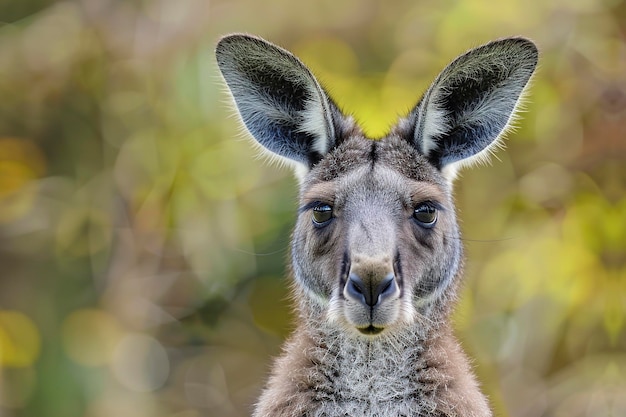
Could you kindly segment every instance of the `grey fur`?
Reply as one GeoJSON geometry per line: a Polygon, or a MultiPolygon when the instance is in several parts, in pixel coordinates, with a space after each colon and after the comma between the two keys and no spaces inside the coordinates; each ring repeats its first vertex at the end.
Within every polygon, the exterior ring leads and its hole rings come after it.
{"type": "Polygon", "coordinates": [[[233,35],[223,38],[217,45],[218,63],[247,129],[264,148],[301,166],[300,209],[292,240],[292,271],[298,316],[297,326],[274,367],[268,384],[257,404],[253,416],[385,416],[491,416],[487,401],[480,391],[467,360],[450,329],[448,315],[455,301],[462,272],[462,248],[452,195],[452,180],[457,167],[487,150],[505,130],[537,62],[537,50],[531,42],[521,38],[503,39],[475,49],[457,58],[439,76],[413,111],[382,140],[368,140],[350,118],[342,115],[306,67],[290,53],[260,39],[246,35],[233,35]],[[332,208],[331,220],[313,223],[313,213],[321,207],[332,208]],[[436,221],[430,223],[415,215],[415,209],[436,210],[436,221]]]}

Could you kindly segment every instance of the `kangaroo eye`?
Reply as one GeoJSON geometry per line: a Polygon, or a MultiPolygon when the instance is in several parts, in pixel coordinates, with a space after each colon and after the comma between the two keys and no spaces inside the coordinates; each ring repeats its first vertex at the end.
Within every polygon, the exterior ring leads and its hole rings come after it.
{"type": "Polygon", "coordinates": [[[332,219],[332,214],[333,214],[331,205],[325,204],[319,204],[313,208],[313,220],[314,224],[318,225],[322,225],[326,223],[332,219]]]}
{"type": "Polygon", "coordinates": [[[422,227],[431,228],[434,226],[437,220],[437,210],[432,204],[426,203],[422,203],[415,208],[413,215],[413,217],[422,227]]]}

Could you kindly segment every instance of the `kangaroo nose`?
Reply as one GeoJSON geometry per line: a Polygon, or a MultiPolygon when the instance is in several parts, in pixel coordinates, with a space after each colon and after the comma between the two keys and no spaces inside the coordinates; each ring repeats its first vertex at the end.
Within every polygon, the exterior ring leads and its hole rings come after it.
{"type": "Polygon", "coordinates": [[[398,289],[394,274],[390,273],[383,278],[379,283],[370,282],[369,285],[363,282],[363,281],[356,273],[351,273],[345,287],[344,293],[346,297],[359,302],[368,306],[373,307],[381,303],[384,299],[389,297],[395,293],[398,289]]]}

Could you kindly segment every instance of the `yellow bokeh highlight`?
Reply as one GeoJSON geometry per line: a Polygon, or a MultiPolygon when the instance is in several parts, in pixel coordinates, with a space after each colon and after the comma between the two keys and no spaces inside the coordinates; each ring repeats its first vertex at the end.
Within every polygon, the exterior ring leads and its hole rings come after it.
{"type": "Polygon", "coordinates": [[[319,36],[317,37],[308,38],[297,45],[293,49],[299,58],[303,60],[323,82],[324,78],[338,74],[351,76],[359,70],[359,65],[358,58],[353,50],[346,42],[334,37],[326,36],[319,36]]]}
{"type": "Polygon", "coordinates": [[[0,310],[0,367],[27,367],[33,364],[37,360],[40,350],[40,334],[34,322],[27,316],[21,312],[9,310],[0,310]]]}
{"type": "Polygon", "coordinates": [[[62,327],[62,342],[66,353],[72,360],[81,365],[89,367],[97,367],[110,363],[115,347],[123,335],[123,331],[114,317],[105,311],[96,309],[82,309],[72,312],[64,321],[62,327]]]}
{"type": "MultiPolygon", "coordinates": [[[[317,37],[306,41],[293,48],[297,55],[308,65],[330,95],[342,110],[356,118],[366,135],[373,137],[379,137],[387,133],[397,118],[397,108],[381,103],[381,88],[385,76],[384,72],[359,75],[359,61],[357,55],[347,43],[333,37],[317,37]]],[[[419,92],[416,92],[415,100],[419,99],[419,92]]]]}
{"type": "Polygon", "coordinates": [[[39,148],[30,140],[7,137],[0,137],[0,224],[14,221],[29,211],[33,204],[36,188],[31,186],[33,180],[41,177],[45,171],[45,160],[39,148]]]}
{"type": "Polygon", "coordinates": [[[593,293],[592,288],[604,272],[596,257],[584,248],[562,240],[548,234],[533,241],[528,241],[525,246],[505,251],[488,262],[483,272],[483,278],[479,284],[479,292],[483,295],[485,303],[491,303],[499,309],[517,308],[531,301],[541,294],[549,297],[567,310],[583,305],[593,293]],[[568,262],[555,262],[555,259],[568,259],[568,262]],[[494,297],[490,294],[499,294],[499,297],[494,297]]]}
{"type": "Polygon", "coordinates": [[[568,240],[589,248],[595,252],[600,253],[608,249],[622,251],[626,242],[626,230],[622,225],[624,216],[623,211],[626,206],[626,198],[616,204],[612,204],[599,196],[590,194],[579,195],[576,202],[569,208],[563,221],[563,230],[564,238],[568,240]]]}
{"type": "Polygon", "coordinates": [[[0,138],[0,199],[18,190],[27,182],[42,175],[45,171],[45,161],[42,153],[38,147],[30,140],[7,137],[0,138]]]}

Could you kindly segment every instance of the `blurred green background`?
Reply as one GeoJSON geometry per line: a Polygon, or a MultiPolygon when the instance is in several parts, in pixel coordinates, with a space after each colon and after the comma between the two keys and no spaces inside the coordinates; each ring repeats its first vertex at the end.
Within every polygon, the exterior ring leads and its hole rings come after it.
{"type": "Polygon", "coordinates": [[[315,72],[341,106],[356,116],[369,134],[379,135],[412,107],[438,71],[460,52],[500,36],[525,35],[539,43],[542,58],[519,126],[491,166],[466,170],[455,186],[467,251],[466,281],[454,324],[498,416],[625,416],[626,407],[626,0],[409,1],[323,0],[305,2],[244,0],[83,0],[79,1],[5,0],[0,3],[0,415],[10,417],[152,417],[247,416],[292,323],[284,266],[295,210],[296,184],[289,171],[265,165],[241,134],[216,69],[212,50],[219,36],[234,31],[256,33],[297,53],[315,72]]]}

